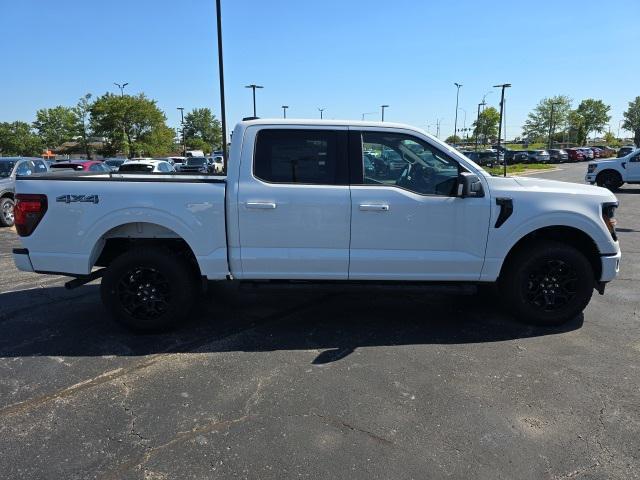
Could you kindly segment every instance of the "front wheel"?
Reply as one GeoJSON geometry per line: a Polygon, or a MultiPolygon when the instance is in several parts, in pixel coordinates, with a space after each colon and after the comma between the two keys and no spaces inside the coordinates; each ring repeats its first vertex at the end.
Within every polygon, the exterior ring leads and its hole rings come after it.
{"type": "Polygon", "coordinates": [[[186,320],[194,304],[197,291],[197,277],[189,264],[183,257],[166,250],[152,247],[131,249],[115,259],[107,269],[101,282],[101,296],[104,305],[115,321],[134,331],[147,332],[165,330],[186,320]]]}
{"type": "Polygon", "coordinates": [[[590,301],[595,283],[593,271],[589,262],[581,252],[574,248],[565,244],[553,241],[541,241],[517,252],[511,259],[501,279],[501,290],[506,294],[506,298],[511,310],[519,320],[537,325],[554,326],[562,324],[574,318],[581,313],[590,301]]]}
{"type": "Polygon", "coordinates": [[[597,185],[608,189],[612,191],[618,190],[624,183],[619,173],[611,170],[607,170],[602,172],[597,176],[596,181],[597,185]]]}
{"type": "Polygon", "coordinates": [[[0,226],[6,227],[10,227],[14,225],[14,200],[8,197],[0,199],[0,226]]]}

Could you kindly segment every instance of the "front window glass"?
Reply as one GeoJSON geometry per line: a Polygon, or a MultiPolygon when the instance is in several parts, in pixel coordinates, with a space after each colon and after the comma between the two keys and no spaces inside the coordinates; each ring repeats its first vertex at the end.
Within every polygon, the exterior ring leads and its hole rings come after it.
{"type": "Polygon", "coordinates": [[[16,162],[14,161],[0,161],[0,178],[5,178],[10,176],[12,172],[16,162]]]}
{"type": "Polygon", "coordinates": [[[454,194],[458,176],[458,163],[447,157],[442,153],[419,139],[404,134],[377,132],[363,132],[363,152],[364,183],[378,185],[394,185],[422,195],[439,195],[450,196],[454,194]]]}
{"type": "Polygon", "coordinates": [[[26,161],[19,164],[17,169],[16,171],[16,175],[21,176],[26,176],[31,175],[34,171],[35,168],[32,161],[26,161]]]}

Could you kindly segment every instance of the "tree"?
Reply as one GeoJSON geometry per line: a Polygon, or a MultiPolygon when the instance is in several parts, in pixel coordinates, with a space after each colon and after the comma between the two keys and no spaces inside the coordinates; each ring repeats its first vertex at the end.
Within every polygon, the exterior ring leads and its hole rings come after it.
{"type": "Polygon", "coordinates": [[[75,116],[71,108],[63,106],[59,106],[49,109],[41,109],[36,112],[36,119],[33,125],[42,141],[46,147],[54,149],[66,142],[74,139],[77,133],[75,116]]]}
{"type": "Polygon", "coordinates": [[[571,107],[572,100],[567,96],[563,95],[559,95],[549,98],[543,98],[537,105],[528,115],[528,117],[523,126],[523,135],[533,141],[543,141],[548,138],[550,130],[556,130],[556,127],[560,126],[564,128],[566,126],[571,107]],[[552,108],[553,104],[553,119],[551,114],[552,108]]]}
{"type": "Polygon", "coordinates": [[[619,139],[617,139],[615,135],[607,130],[604,135],[604,140],[607,146],[616,147],[620,146],[621,143],[619,139]]]}
{"type": "Polygon", "coordinates": [[[4,156],[39,156],[42,152],[42,144],[41,140],[33,131],[30,125],[25,122],[17,121],[12,123],[4,122],[0,122],[0,153],[4,156]]]}
{"type": "Polygon", "coordinates": [[[91,104],[90,100],[92,96],[89,92],[79,99],[78,103],[72,109],[75,119],[75,124],[76,134],[78,135],[80,144],[88,159],[91,159],[91,151],[89,143],[90,129],[90,123],[89,125],[91,104]]]}
{"type": "Polygon", "coordinates": [[[479,118],[473,122],[474,132],[474,136],[478,136],[482,142],[486,143],[488,139],[492,140],[497,138],[498,130],[498,125],[500,121],[500,113],[493,107],[488,107],[480,113],[479,118]]]}
{"type": "Polygon", "coordinates": [[[629,107],[623,114],[624,119],[623,128],[634,133],[634,144],[640,148],[640,95],[633,100],[634,101],[629,102],[629,107]]]}
{"type": "Polygon", "coordinates": [[[193,110],[186,115],[184,124],[185,142],[189,148],[203,150],[207,152],[211,152],[221,146],[221,127],[220,123],[214,116],[209,108],[200,108],[193,110]]]}
{"type": "Polygon", "coordinates": [[[166,126],[166,118],[164,114],[157,106],[155,101],[147,98],[144,94],[133,96],[127,95],[121,96],[108,93],[97,99],[90,107],[91,119],[91,124],[94,134],[105,137],[104,154],[109,155],[122,152],[130,157],[144,154],[151,155],[158,155],[170,152],[173,146],[174,132],[166,126]]]}
{"type": "Polygon", "coordinates": [[[575,112],[574,120],[581,126],[581,136],[578,137],[578,143],[582,144],[586,143],[586,140],[591,132],[602,132],[609,121],[611,117],[608,113],[610,109],[610,105],[605,105],[601,100],[589,99],[584,99],[579,105],[575,112]]]}

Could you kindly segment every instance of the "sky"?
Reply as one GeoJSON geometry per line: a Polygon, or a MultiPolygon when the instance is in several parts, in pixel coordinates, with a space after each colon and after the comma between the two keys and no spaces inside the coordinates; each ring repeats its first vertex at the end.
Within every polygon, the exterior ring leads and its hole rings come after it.
{"type": "MultiPolygon", "coordinates": [[[[264,118],[282,117],[281,105],[289,105],[288,118],[319,118],[318,108],[324,108],[324,118],[335,119],[380,119],[380,104],[389,104],[384,120],[410,124],[435,133],[438,120],[441,125],[441,139],[453,134],[457,83],[461,83],[458,126],[471,125],[484,94],[489,105],[498,107],[499,91],[494,84],[512,83],[506,94],[507,139],[519,134],[528,112],[544,97],[565,94],[574,99],[574,107],[584,98],[599,98],[611,106],[611,129],[615,134],[628,102],[640,94],[640,57],[639,0],[542,0],[534,1],[417,0],[222,0],[227,119],[230,131],[236,122],[252,114],[252,91],[243,87],[254,82],[265,87],[257,92],[257,115],[264,118]]],[[[179,125],[178,107],[191,108],[208,107],[219,117],[215,0],[0,0],[0,121],[33,121],[37,109],[59,105],[72,105],[85,93],[96,95],[118,91],[113,82],[128,83],[125,93],[143,93],[157,101],[172,128],[179,125]]]]}

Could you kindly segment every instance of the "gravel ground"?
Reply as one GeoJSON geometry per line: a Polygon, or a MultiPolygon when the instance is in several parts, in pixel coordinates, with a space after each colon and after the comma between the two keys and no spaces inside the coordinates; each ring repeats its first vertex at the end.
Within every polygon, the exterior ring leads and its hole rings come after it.
{"type": "MultiPolygon", "coordinates": [[[[481,297],[386,290],[352,293],[286,289],[242,292],[227,286],[215,286],[190,323],[171,335],[134,336],[111,323],[102,309],[96,284],[69,291],[62,288],[63,279],[16,272],[9,251],[19,243],[13,230],[0,229],[0,473],[2,479],[63,479],[346,478],[628,479],[640,477],[640,333],[638,327],[640,299],[640,188],[626,187],[620,192],[619,229],[623,252],[622,271],[603,296],[596,295],[582,317],[558,330],[521,326],[481,297]]],[[[535,176],[581,182],[587,165],[582,163],[535,176]]]]}

